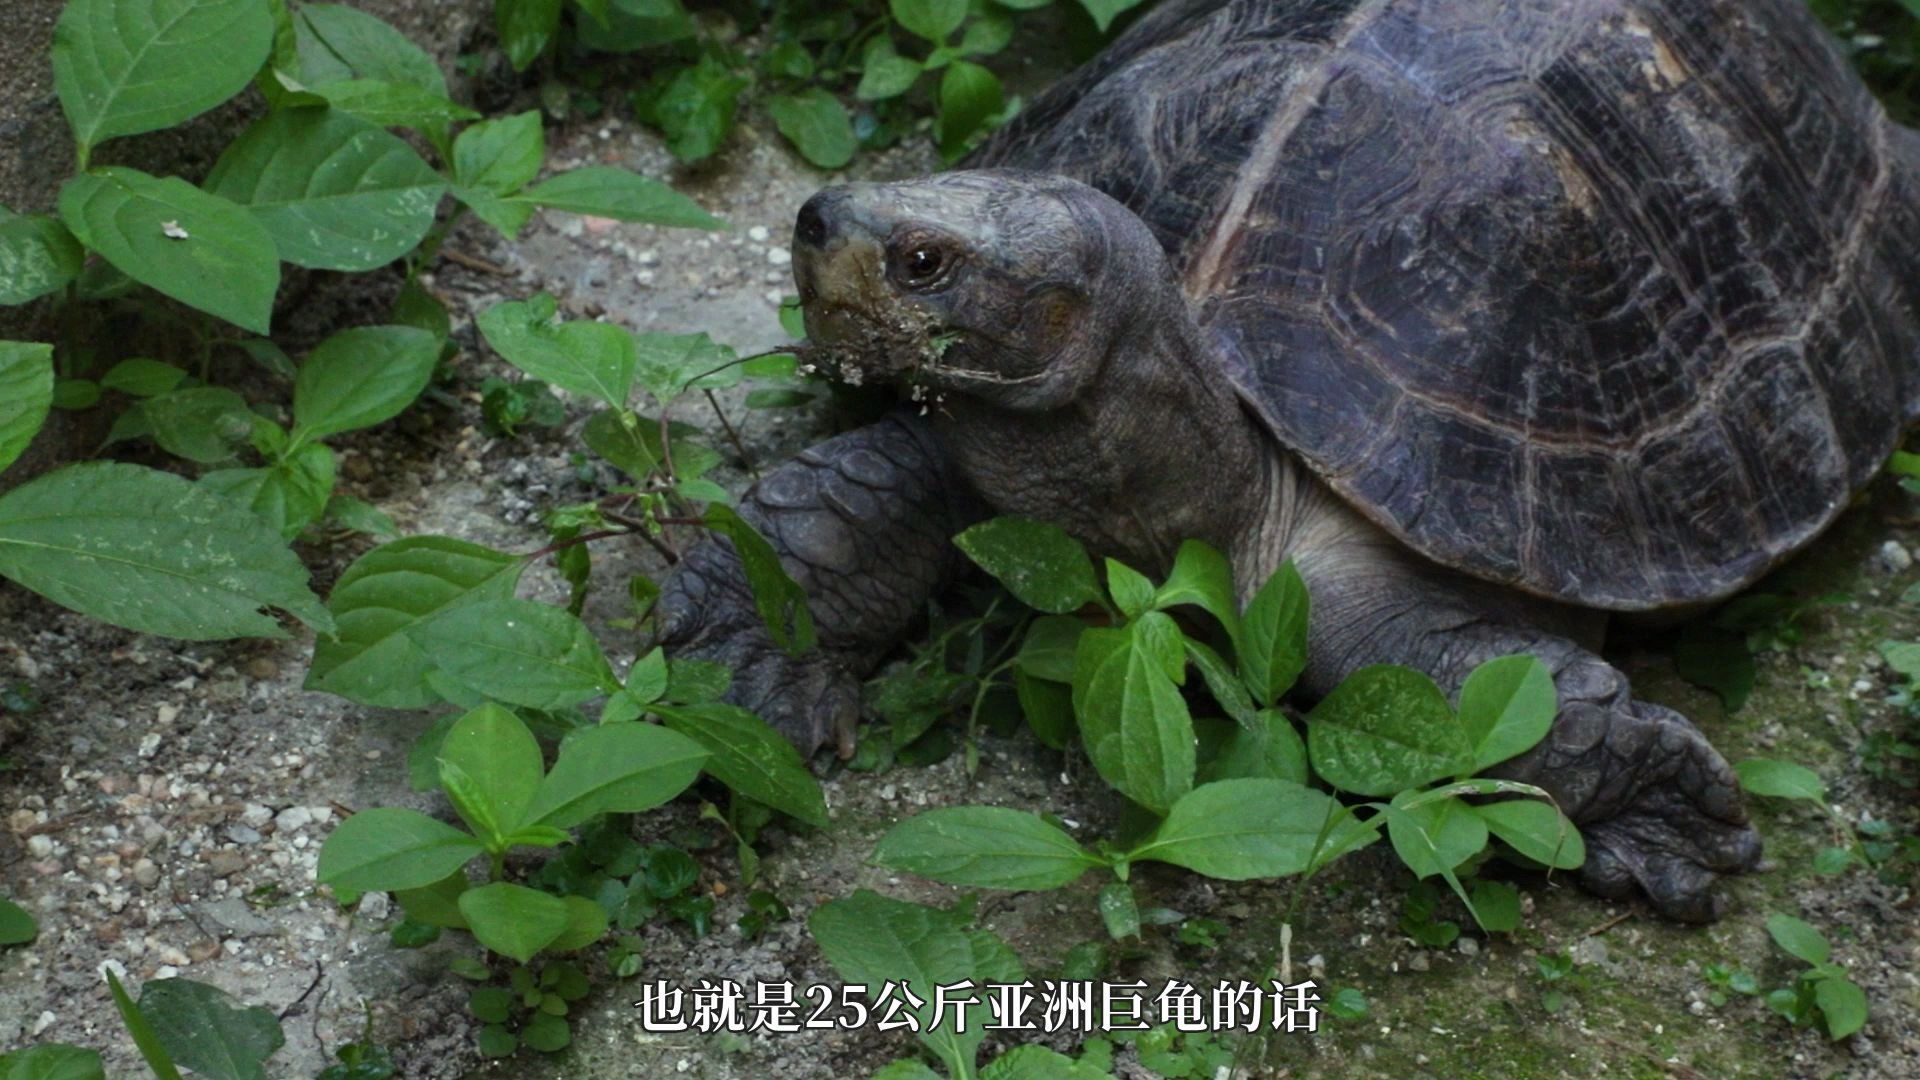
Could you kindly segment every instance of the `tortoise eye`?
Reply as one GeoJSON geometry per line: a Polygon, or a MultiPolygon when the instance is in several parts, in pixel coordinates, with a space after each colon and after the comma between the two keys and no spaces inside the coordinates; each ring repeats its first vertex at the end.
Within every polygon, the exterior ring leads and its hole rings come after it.
{"type": "Polygon", "coordinates": [[[912,250],[907,257],[905,267],[908,278],[912,280],[922,280],[929,279],[937,275],[943,265],[943,258],[938,250],[924,247],[912,250]]]}
{"type": "Polygon", "coordinates": [[[916,290],[926,290],[942,284],[957,261],[942,243],[924,237],[899,244],[892,249],[888,262],[890,275],[900,287],[916,290]]]}

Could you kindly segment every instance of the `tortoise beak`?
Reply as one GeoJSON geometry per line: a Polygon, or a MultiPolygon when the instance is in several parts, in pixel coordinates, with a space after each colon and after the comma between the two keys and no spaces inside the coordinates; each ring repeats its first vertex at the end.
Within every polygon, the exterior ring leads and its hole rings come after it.
{"type": "Polygon", "coordinates": [[[850,184],[825,190],[808,199],[797,215],[793,239],[794,275],[810,342],[830,349],[842,379],[856,383],[866,376],[883,377],[904,368],[907,351],[890,346],[889,315],[901,302],[885,274],[885,244],[893,223],[866,190],[874,185],[850,184]]]}

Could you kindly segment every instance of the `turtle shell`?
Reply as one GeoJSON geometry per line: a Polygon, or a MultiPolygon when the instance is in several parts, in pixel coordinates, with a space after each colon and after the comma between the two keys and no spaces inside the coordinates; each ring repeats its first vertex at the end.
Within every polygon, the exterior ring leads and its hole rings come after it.
{"type": "Polygon", "coordinates": [[[1151,12],[1089,66],[1041,96],[967,163],[1055,171],[1102,189],[1142,217],[1167,250],[1230,378],[1277,438],[1369,517],[1439,563],[1560,600],[1619,610],[1713,599],[1748,583],[1822,530],[1878,468],[1920,406],[1920,135],[1892,124],[1800,0],[1175,0],[1151,12]]]}

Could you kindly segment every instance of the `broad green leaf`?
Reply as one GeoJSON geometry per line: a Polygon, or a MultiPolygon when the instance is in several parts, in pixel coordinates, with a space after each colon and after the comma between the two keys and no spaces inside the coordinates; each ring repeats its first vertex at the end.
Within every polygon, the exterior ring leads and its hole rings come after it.
{"type": "Polygon", "coordinates": [[[1277,569],[1250,602],[1240,622],[1240,634],[1236,641],[1239,668],[1258,705],[1271,708],[1290,690],[1306,663],[1310,604],[1309,591],[1290,560],[1277,569]]]}
{"type": "Polygon", "coordinates": [[[507,709],[490,702],[464,715],[447,732],[438,755],[443,785],[467,824],[485,841],[495,847],[521,824],[543,779],[543,760],[538,743],[524,722],[507,709]]]}
{"type": "Polygon", "coordinates": [[[778,129],[811,164],[823,169],[839,169],[851,160],[859,145],[848,111],[833,94],[818,85],[799,92],[774,94],[767,99],[766,106],[778,129]]]}
{"type": "Polygon", "coordinates": [[[919,37],[938,45],[943,43],[965,20],[968,8],[967,0],[889,0],[889,7],[895,21],[903,28],[919,37]]]}
{"type": "Polygon", "coordinates": [[[563,608],[531,601],[507,598],[482,600],[461,606],[457,617],[424,620],[406,631],[430,662],[455,682],[479,694],[505,703],[546,710],[563,708],[620,690],[620,685],[591,631],[575,616],[563,608]]]}
{"type": "Polygon", "coordinates": [[[471,886],[463,870],[457,869],[446,877],[435,883],[415,889],[395,890],[394,897],[402,906],[408,919],[415,922],[447,928],[466,929],[467,923],[458,906],[458,896],[471,886]]]}
{"type": "Polygon", "coordinates": [[[443,98],[447,96],[446,78],[430,55],[400,31],[372,15],[345,4],[300,3],[294,17],[301,79],[309,88],[363,78],[414,86],[443,98]]]}
{"type": "Polygon", "coordinates": [[[1063,616],[1041,616],[1030,623],[1015,663],[1021,670],[1034,677],[1069,684],[1073,678],[1075,654],[1079,638],[1088,625],[1080,618],[1063,616]]]}
{"type": "Polygon", "coordinates": [[[1878,643],[1877,650],[1896,673],[1911,680],[1920,679],[1920,642],[1908,642],[1889,640],[1878,643]]]}
{"type": "Polygon", "coordinates": [[[1549,803],[1532,799],[1515,799],[1473,806],[1473,810],[1485,822],[1492,833],[1527,858],[1544,865],[1562,869],[1576,869],[1585,862],[1584,842],[1577,829],[1549,803]]]}
{"type": "Polygon", "coordinates": [[[717,390],[738,385],[744,373],[733,349],[714,343],[706,333],[668,334],[654,332],[635,336],[637,350],[636,381],[663,406],[690,390],[717,390]]]}
{"type": "Polygon", "coordinates": [[[545,51],[559,30],[561,0],[495,0],[494,7],[496,28],[501,43],[515,71],[523,71],[545,51]]]}
{"type": "Polygon", "coordinates": [[[526,814],[526,823],[566,829],[602,813],[639,813],[670,801],[694,782],[709,755],[698,743],[676,732],[648,724],[628,722],[603,725],[577,731],[564,742],[554,766],[542,784],[526,814]]]}
{"type": "Polygon", "coordinates": [[[608,166],[590,166],[562,173],[513,196],[513,200],[528,202],[544,208],[655,225],[709,229],[725,228],[725,224],[709,214],[690,198],[666,184],[625,169],[608,166]]]}
{"type": "Polygon", "coordinates": [[[774,643],[790,654],[797,655],[815,646],[817,637],[805,590],[788,575],[776,550],[754,527],[731,508],[717,503],[708,506],[701,519],[708,529],[730,540],[739,556],[760,617],[774,643]]]}
{"type": "Polygon", "coordinates": [[[381,127],[404,127],[431,129],[458,121],[479,119],[481,114],[449,100],[441,94],[415,85],[374,79],[354,79],[307,88],[308,92],[323,100],[334,109],[381,127]]]}
{"type": "Polygon", "coordinates": [[[999,53],[1011,43],[1014,31],[1013,19],[1005,12],[988,8],[967,24],[959,48],[961,53],[969,56],[982,57],[999,53]]]}
{"type": "Polygon", "coordinates": [[[1154,606],[1161,609],[1186,604],[1193,604],[1213,614],[1234,640],[1239,640],[1240,616],[1234,589],[1232,570],[1224,555],[1203,542],[1188,539],[1179,546],[1171,572],[1154,597],[1154,606]]]}
{"type": "Polygon", "coordinates": [[[409,890],[435,885],[482,851],[484,846],[472,835],[413,810],[395,807],[378,807],[360,811],[342,821],[326,839],[319,854],[315,877],[338,890],[360,892],[409,890]]]}
{"type": "Polygon", "coordinates": [[[1063,615],[1100,600],[1101,594],[1092,563],[1084,548],[1062,529],[1048,523],[1002,516],[974,526],[958,534],[953,541],[977,564],[1001,582],[1022,602],[1040,611],[1063,615]]]}
{"type": "Polygon", "coordinates": [[[749,710],[719,702],[683,706],[655,705],[665,727],[691,738],[710,754],[702,768],[734,791],[818,828],[826,828],[829,823],[824,794],[792,743],[749,710]]]}
{"type": "Polygon", "coordinates": [[[1060,682],[1047,681],[1028,674],[1024,669],[1016,668],[1014,678],[1017,700],[1037,738],[1051,749],[1064,750],[1072,743],[1078,731],[1073,709],[1070,687],[1060,682]]]}
{"type": "Polygon", "coordinates": [[[129,277],[167,296],[260,334],[267,334],[280,275],[278,250],[271,235],[242,207],[175,178],[159,178],[125,167],[109,167],[71,178],[60,191],[60,217],[79,240],[129,277]]]}
{"type": "Polygon", "coordinates": [[[206,190],[246,207],[272,237],[281,259],[301,266],[344,271],[367,271],[390,263],[416,248],[434,224],[435,211],[448,185],[408,144],[375,124],[332,109],[295,108],[276,111],[257,121],[228,146],[207,178],[206,190]]]}
{"type": "Polygon", "coordinates": [[[1098,30],[1103,34],[1107,32],[1115,18],[1138,5],[1142,0],[1078,0],[1081,6],[1093,20],[1098,30]]]}
{"type": "Polygon", "coordinates": [[[964,1007],[965,1031],[959,1032],[951,1009],[937,1029],[932,1029],[935,987],[963,982],[1020,982],[1025,978],[1017,957],[991,932],[969,929],[963,914],[892,900],[862,888],[850,897],[821,904],[809,918],[808,927],[822,952],[847,983],[868,986],[870,995],[886,982],[906,982],[926,1004],[910,1009],[920,1020],[919,1038],[946,1064],[949,1076],[971,1076],[988,1015],[985,994],[964,1007]]]}
{"type": "Polygon", "coordinates": [[[1476,667],[1460,689],[1458,718],[1474,751],[1473,771],[1478,772],[1533,748],[1545,737],[1557,713],[1557,696],[1552,676],[1541,662],[1532,656],[1518,655],[1493,659],[1476,667]]]}
{"type": "Polygon", "coordinates": [[[1267,778],[1287,780],[1304,786],[1309,780],[1306,749],[1291,719],[1279,710],[1267,709],[1254,714],[1251,724],[1231,724],[1216,753],[1199,767],[1199,778],[1208,781],[1237,778],[1267,778]]]}
{"type": "MultiPolygon", "coordinates": [[[[1444,778],[1472,771],[1472,748],[1444,696],[1428,677],[1414,670],[1390,665],[1375,665],[1352,673],[1307,714],[1309,754],[1314,770],[1336,789],[1369,796],[1388,796],[1444,778]]],[[[1250,610],[1247,625],[1252,638],[1254,622],[1250,610]]]]}
{"type": "Polygon", "coordinates": [[[157,1080],[181,1080],[178,1070],[149,1020],[128,994],[111,968],[107,967],[104,971],[116,1007],[129,1034],[144,1061],[157,1080]]]}
{"type": "Polygon", "coordinates": [[[465,128],[456,139],[453,149],[453,174],[457,186],[504,197],[516,194],[537,175],[545,155],[544,135],[540,113],[536,110],[512,116],[478,122],[465,128]]]}
{"type": "Polygon", "coordinates": [[[1806,800],[1824,804],[1827,790],[1818,775],[1803,766],[1791,763],[1767,759],[1754,758],[1742,761],[1734,766],[1742,788],[1752,794],[1768,797],[1806,800]]]}
{"type": "Polygon", "coordinates": [[[155,442],[169,453],[202,464],[215,464],[229,461],[253,429],[253,414],[244,399],[231,390],[216,386],[196,386],[156,396],[142,403],[139,409],[155,442]]]}
{"type": "Polygon", "coordinates": [[[864,55],[862,76],[854,95],[861,101],[877,101],[897,97],[911,89],[923,72],[921,63],[911,58],[900,55],[887,35],[881,34],[872,39],[864,55]]]}
{"type": "Polygon", "coordinates": [[[0,1080],[105,1080],[103,1061],[99,1051],[63,1044],[50,1043],[26,1047],[0,1056],[0,1080]]]}
{"type": "Polygon", "coordinates": [[[1469,805],[1457,798],[1446,798],[1408,809],[1405,804],[1412,791],[1403,791],[1394,797],[1393,804],[1399,812],[1387,815],[1389,839],[1402,862],[1420,878],[1444,874],[1485,848],[1488,841],[1488,826],[1469,805]]]}
{"type": "Polygon", "coordinates": [[[1116,606],[1130,620],[1139,618],[1152,608],[1155,596],[1155,590],[1150,580],[1144,575],[1115,559],[1104,559],[1108,593],[1116,606]]]}
{"type": "Polygon", "coordinates": [[[524,964],[555,941],[568,927],[571,915],[568,904],[560,897],[509,882],[497,882],[467,890],[460,895],[458,903],[473,935],[485,948],[524,964]]]}
{"type": "Polygon", "coordinates": [[[940,1074],[918,1061],[901,1059],[889,1063],[874,1073],[870,1080],[943,1080],[940,1074]]]}
{"type": "Polygon", "coordinates": [[[4,470],[24,451],[44,422],[53,400],[54,376],[51,345],[0,340],[0,470],[4,470]]]}
{"type": "Polygon", "coordinates": [[[949,161],[955,160],[965,150],[970,137],[983,128],[1004,106],[1004,92],[998,77],[985,67],[965,60],[956,60],[947,67],[941,79],[935,125],[936,139],[943,157],[949,161]]]}
{"type": "MultiPolygon", "coordinates": [[[[980,1080],[1111,1080],[1111,1075],[1103,1069],[1082,1061],[1076,1061],[1048,1047],[1031,1044],[1015,1047],[988,1064],[979,1074],[980,1080]]],[[[1150,1052],[1142,1058],[1152,1056],[1150,1052]]]]}
{"type": "Polygon", "coordinates": [[[337,333],[317,346],[301,366],[294,387],[292,440],[296,443],[372,426],[396,416],[426,388],[439,357],[439,341],[429,332],[406,326],[358,327],[337,333]]]}
{"type": "Polygon", "coordinates": [[[1809,923],[1790,915],[1775,913],[1768,917],[1765,924],[1769,934],[1779,947],[1791,955],[1811,965],[1825,964],[1830,958],[1831,948],[1827,938],[1809,923]]]}
{"type": "Polygon", "coordinates": [[[280,607],[323,634],[333,630],[332,619],[306,585],[307,571],[278,535],[250,512],[177,476],[134,465],[100,462],[73,465],[38,478],[0,496],[0,574],[62,605],[107,622],[148,633],[193,640],[286,636],[275,619],[259,611],[266,606],[280,607]]]}
{"type": "Polygon", "coordinates": [[[1229,664],[1208,645],[1183,636],[1180,641],[1187,657],[1200,672],[1214,699],[1235,722],[1247,728],[1255,724],[1256,706],[1250,694],[1229,664]]]}
{"type": "Polygon", "coordinates": [[[100,382],[103,388],[142,398],[154,397],[177,389],[188,376],[183,369],[151,359],[133,358],[117,363],[101,377],[100,382]]]}
{"type": "Polygon", "coordinates": [[[1474,878],[1470,885],[1471,908],[1478,924],[1485,931],[1506,933],[1517,929],[1521,920],[1521,905],[1517,888],[1511,883],[1484,878],[1474,878]]]}
{"type": "Polygon", "coordinates": [[[1102,777],[1125,796],[1161,814],[1191,788],[1195,767],[1195,740],[1190,716],[1179,691],[1158,660],[1128,631],[1093,628],[1081,635],[1077,650],[1073,699],[1087,753],[1102,777]]]}
{"type": "Polygon", "coordinates": [[[1061,889],[1103,863],[1062,830],[1031,813],[992,806],[960,806],[923,811],[893,826],[876,846],[872,859],[881,865],[956,886],[1019,890],[1061,889]]]}
{"type": "Polygon", "coordinates": [[[219,470],[202,475],[198,485],[251,510],[285,539],[291,540],[324,515],[333,488],[336,472],[335,456],[326,446],[317,444],[301,447],[281,461],[266,467],[219,470]]]}
{"type": "Polygon", "coordinates": [[[570,952],[587,947],[599,941],[605,934],[609,925],[608,913],[600,904],[586,897],[570,895],[562,898],[567,907],[568,923],[561,933],[545,947],[552,952],[570,952]]]}
{"type": "Polygon", "coordinates": [[[1097,905],[1110,938],[1116,940],[1140,936],[1141,922],[1135,897],[1131,887],[1127,882],[1113,881],[1102,887],[1097,899],[1097,905]]]}
{"type": "Polygon", "coordinates": [[[19,305],[60,290],[77,277],[84,264],[84,251],[66,227],[50,216],[27,215],[0,219],[0,306],[19,305]]]}
{"type": "Polygon", "coordinates": [[[261,1006],[244,1006],[216,987],[180,978],[151,979],[141,987],[139,1006],[174,1061],[200,1075],[228,1080],[266,1080],[265,1061],[285,1043],[281,1025],[271,1010],[261,1006]]]}
{"type": "Polygon", "coordinates": [[[9,899],[0,896],[0,946],[11,946],[31,942],[38,934],[38,926],[29,912],[9,899]]]}
{"type": "Polygon", "coordinates": [[[750,81],[732,73],[714,57],[703,53],[698,63],[680,68],[651,102],[651,120],[666,134],[668,150],[682,162],[698,161],[717,151],[733,128],[739,100],[750,81]]]}
{"type": "Polygon", "coordinates": [[[83,165],[90,149],[108,138],[169,128],[224,102],[245,87],[269,56],[274,26],[266,5],[256,0],[68,0],[56,25],[52,60],[57,92],[73,131],[83,165]]]}
{"type": "Polygon", "coordinates": [[[399,529],[390,516],[373,505],[354,497],[336,494],[329,497],[323,512],[327,521],[339,526],[385,540],[399,537],[399,529]]]}
{"type": "Polygon", "coordinates": [[[1843,976],[1830,976],[1816,981],[1813,988],[1815,1003],[1820,1010],[1830,1039],[1839,1040],[1854,1034],[1864,1025],[1869,1013],[1869,1005],[1864,991],[1856,984],[1843,976]]]}
{"type": "Polygon", "coordinates": [[[638,356],[633,335],[618,325],[581,320],[558,322],[557,306],[551,296],[539,294],[527,301],[496,304],[480,314],[476,322],[486,340],[507,361],[528,374],[562,388],[603,401],[614,408],[624,408],[633,387],[638,356]]]}
{"type": "Polygon", "coordinates": [[[1148,860],[1172,863],[1220,880],[1243,880],[1286,876],[1307,871],[1316,845],[1331,816],[1341,812],[1338,804],[1324,793],[1283,780],[1246,778],[1222,780],[1200,785],[1176,801],[1159,827],[1127,856],[1130,861],[1148,860]]]}
{"type": "Polygon", "coordinates": [[[432,664],[408,635],[408,629],[472,603],[510,598],[527,563],[519,557],[448,537],[418,536],[398,540],[369,551],[349,567],[336,584],[327,604],[337,622],[336,636],[319,638],[304,688],[334,693],[364,705],[406,709],[426,708],[439,700],[423,681],[432,664]]]}

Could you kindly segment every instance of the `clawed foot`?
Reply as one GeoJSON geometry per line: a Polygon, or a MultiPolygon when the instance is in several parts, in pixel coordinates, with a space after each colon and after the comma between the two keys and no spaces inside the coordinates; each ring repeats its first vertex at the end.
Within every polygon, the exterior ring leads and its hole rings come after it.
{"type": "Polygon", "coordinates": [[[1688,720],[1672,710],[1632,699],[1624,675],[1595,660],[1560,674],[1561,711],[1547,739],[1534,750],[1493,770],[1496,774],[1545,787],[1582,831],[1588,858],[1579,872],[1582,885],[1600,896],[1619,899],[1639,888],[1662,915],[1682,921],[1707,922],[1719,916],[1721,903],[1713,888],[1719,876],[1752,871],[1761,859],[1760,837],[1749,823],[1733,770],[1688,720]]]}

